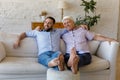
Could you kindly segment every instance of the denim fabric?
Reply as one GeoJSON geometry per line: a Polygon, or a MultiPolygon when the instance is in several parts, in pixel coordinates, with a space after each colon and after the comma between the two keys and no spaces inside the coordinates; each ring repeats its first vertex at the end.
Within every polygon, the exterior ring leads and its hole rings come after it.
{"type": "MultiPolygon", "coordinates": [[[[48,63],[52,60],[56,58],[57,58],[60,53],[60,51],[46,51],[48,52],[41,53],[38,57],[38,62],[43,65],[47,67],[48,67],[48,63]]],[[[54,68],[56,70],[58,70],[58,66],[54,66],[56,67],[51,67],[54,68]]]]}

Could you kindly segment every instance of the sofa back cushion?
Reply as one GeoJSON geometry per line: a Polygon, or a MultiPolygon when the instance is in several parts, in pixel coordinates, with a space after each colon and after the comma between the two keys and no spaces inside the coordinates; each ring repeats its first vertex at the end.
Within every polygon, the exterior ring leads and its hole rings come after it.
{"type": "MultiPolygon", "coordinates": [[[[37,45],[37,44],[34,38],[26,38],[22,40],[20,47],[19,47],[16,49],[13,48],[14,41],[15,42],[18,38],[19,34],[14,33],[16,34],[10,33],[0,32],[0,40],[2,41],[6,51],[6,55],[9,56],[17,56],[24,57],[22,56],[27,57],[37,57],[38,50],[37,45]]],[[[100,43],[99,41],[89,41],[88,43],[90,47],[90,50],[91,54],[95,54],[100,43]]],[[[65,49],[66,51],[65,46],[65,45],[63,40],[61,40],[61,43],[60,48],[63,53],[65,53],[65,49]]]]}
{"type": "Polygon", "coordinates": [[[37,50],[38,52],[35,39],[31,38],[26,38],[22,40],[20,47],[19,47],[16,49],[13,48],[14,41],[15,42],[18,38],[19,34],[15,34],[7,33],[2,32],[1,34],[0,32],[0,40],[2,41],[6,51],[6,55],[8,56],[12,56],[27,57],[32,57],[30,56],[35,57],[37,57],[37,50]]]}
{"type": "Polygon", "coordinates": [[[88,43],[90,51],[90,53],[95,55],[99,47],[100,43],[100,41],[99,41],[91,40],[93,41],[89,41],[88,43]]]}

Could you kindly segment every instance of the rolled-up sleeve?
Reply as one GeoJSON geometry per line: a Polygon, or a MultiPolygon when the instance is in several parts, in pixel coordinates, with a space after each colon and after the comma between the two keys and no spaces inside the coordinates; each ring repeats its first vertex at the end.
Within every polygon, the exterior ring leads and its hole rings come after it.
{"type": "Polygon", "coordinates": [[[33,30],[31,31],[25,32],[27,37],[36,37],[37,36],[37,32],[39,31],[33,30]]]}

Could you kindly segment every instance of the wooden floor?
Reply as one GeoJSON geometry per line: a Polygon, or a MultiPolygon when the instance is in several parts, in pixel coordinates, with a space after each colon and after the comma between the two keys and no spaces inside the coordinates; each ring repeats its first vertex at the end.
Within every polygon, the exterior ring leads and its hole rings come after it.
{"type": "Polygon", "coordinates": [[[117,71],[117,77],[116,75],[117,79],[118,80],[120,80],[120,47],[119,50],[117,61],[117,69],[116,73],[117,71]]]}

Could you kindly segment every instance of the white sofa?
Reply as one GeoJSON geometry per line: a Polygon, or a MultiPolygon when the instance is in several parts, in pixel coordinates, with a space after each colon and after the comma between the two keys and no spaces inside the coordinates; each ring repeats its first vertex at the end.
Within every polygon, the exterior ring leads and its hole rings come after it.
{"type": "MultiPolygon", "coordinates": [[[[0,80],[46,80],[46,76],[47,68],[43,66],[37,62],[37,46],[35,40],[36,39],[30,38],[25,38],[23,41],[22,39],[22,43],[20,47],[21,48],[15,49],[13,48],[13,44],[17,38],[19,34],[13,34],[2,32],[0,32],[0,80]]],[[[80,80],[116,80],[116,62],[119,44],[118,42],[112,42],[111,45],[107,42],[91,41],[89,43],[91,52],[92,54],[92,63],[86,66],[80,68],[80,80]]],[[[64,53],[65,51],[65,46],[61,39],[61,49],[64,53]]]]}

